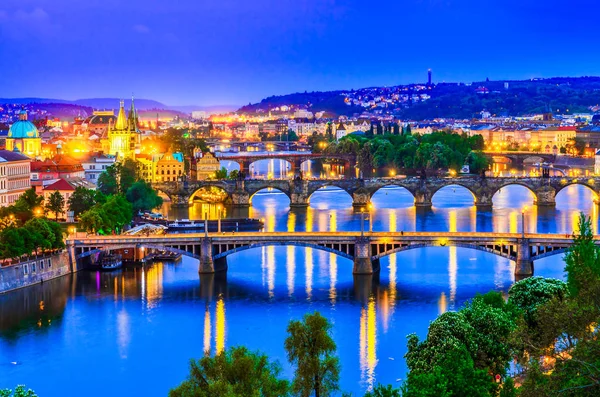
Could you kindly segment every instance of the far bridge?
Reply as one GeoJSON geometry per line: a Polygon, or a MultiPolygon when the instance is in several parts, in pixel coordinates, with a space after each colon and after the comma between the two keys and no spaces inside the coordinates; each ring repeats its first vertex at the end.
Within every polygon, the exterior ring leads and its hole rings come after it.
{"type": "Polygon", "coordinates": [[[270,232],[257,232],[255,233],[229,233],[154,235],[148,236],[93,236],[82,238],[68,238],[67,245],[73,268],[77,268],[77,261],[83,258],[99,252],[121,249],[135,249],[139,259],[143,257],[144,250],[149,249],[165,250],[189,256],[199,260],[199,273],[211,273],[227,270],[227,257],[232,254],[249,249],[267,246],[293,246],[308,247],[333,253],[353,261],[353,274],[370,274],[380,271],[379,262],[381,258],[398,252],[427,247],[444,247],[453,246],[473,249],[490,253],[515,261],[515,275],[520,277],[533,275],[534,260],[554,255],[564,253],[574,241],[570,235],[546,234],[532,234],[469,232],[270,232]]]}
{"type": "Polygon", "coordinates": [[[354,169],[356,165],[356,156],[351,154],[310,153],[312,152],[302,153],[297,152],[287,153],[264,153],[256,154],[234,155],[222,155],[216,158],[220,161],[232,161],[238,163],[240,167],[240,171],[246,175],[250,175],[250,165],[257,161],[266,160],[282,160],[290,163],[290,167],[289,172],[295,174],[300,171],[302,163],[312,160],[324,160],[335,161],[343,163],[347,172],[354,169]]]}
{"type": "Polygon", "coordinates": [[[522,186],[530,190],[534,197],[534,204],[541,206],[555,206],[557,194],[566,187],[573,185],[580,185],[590,189],[594,194],[594,201],[600,196],[600,177],[552,177],[548,178],[534,177],[496,177],[467,176],[451,178],[428,178],[424,179],[416,177],[403,178],[339,179],[258,179],[194,181],[154,183],[153,187],[167,195],[174,206],[188,206],[193,195],[202,188],[215,187],[219,188],[227,194],[225,203],[237,207],[248,207],[255,193],[265,189],[276,189],[285,194],[290,200],[290,207],[305,207],[309,205],[311,195],[322,188],[330,186],[338,187],[348,193],[352,199],[353,207],[360,209],[368,206],[373,195],[382,188],[392,186],[405,188],[414,198],[415,207],[432,207],[432,198],[440,189],[450,186],[458,186],[466,189],[473,195],[475,206],[479,209],[491,209],[494,195],[503,188],[514,185],[522,186]]]}

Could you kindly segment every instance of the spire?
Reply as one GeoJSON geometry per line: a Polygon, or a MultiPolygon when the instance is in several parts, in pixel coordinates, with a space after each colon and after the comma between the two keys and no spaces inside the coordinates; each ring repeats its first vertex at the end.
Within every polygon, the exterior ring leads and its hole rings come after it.
{"type": "Polygon", "coordinates": [[[125,114],[124,106],[124,102],[122,99],[120,102],[120,107],[119,111],[115,125],[115,130],[127,130],[127,120],[125,114]]]}
{"type": "Polygon", "coordinates": [[[130,131],[135,132],[138,130],[139,121],[138,118],[136,110],[134,104],[134,97],[132,92],[131,107],[128,117],[128,123],[130,131]]]}

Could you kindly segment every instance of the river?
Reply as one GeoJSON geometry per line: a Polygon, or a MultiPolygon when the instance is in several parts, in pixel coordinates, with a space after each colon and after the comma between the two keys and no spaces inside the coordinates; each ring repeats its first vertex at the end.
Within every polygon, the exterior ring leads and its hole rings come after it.
{"type": "MultiPolygon", "coordinates": [[[[157,263],[147,268],[126,269],[110,273],[84,272],[0,296],[0,388],[25,383],[43,397],[74,395],[98,396],[113,395],[163,396],[186,377],[189,358],[200,358],[206,349],[213,353],[237,344],[262,351],[283,365],[283,375],[291,379],[293,371],[287,363],[283,344],[289,319],[300,319],[305,313],[319,311],[332,322],[341,365],[341,388],[358,396],[378,382],[398,386],[406,374],[406,335],[414,332],[424,338],[429,323],[445,311],[458,309],[467,299],[490,290],[507,291],[514,282],[513,265],[509,260],[485,252],[453,247],[425,248],[398,253],[382,259],[380,277],[353,277],[351,261],[326,252],[300,247],[263,247],[228,256],[229,271],[224,275],[198,277],[196,261],[186,257],[179,263],[157,263]]],[[[526,206],[525,223],[527,231],[570,233],[576,225],[579,210],[591,215],[596,232],[599,218],[589,189],[572,185],[558,194],[556,209],[539,209],[532,205],[533,195],[521,186],[504,187],[494,198],[494,210],[487,212],[476,212],[471,194],[462,187],[447,187],[435,194],[431,211],[416,211],[411,196],[401,188],[384,188],[373,196],[372,229],[376,231],[481,231],[520,232],[522,208],[526,206]]],[[[352,211],[351,198],[341,190],[326,189],[313,194],[309,209],[290,211],[288,199],[283,193],[263,191],[254,196],[247,216],[264,219],[266,231],[337,231],[360,230],[360,215],[352,211]]],[[[535,261],[535,275],[562,278],[564,265],[560,255],[535,261]]],[[[172,210],[170,215],[197,217],[202,213],[201,204],[194,204],[188,215],[172,210]]]]}

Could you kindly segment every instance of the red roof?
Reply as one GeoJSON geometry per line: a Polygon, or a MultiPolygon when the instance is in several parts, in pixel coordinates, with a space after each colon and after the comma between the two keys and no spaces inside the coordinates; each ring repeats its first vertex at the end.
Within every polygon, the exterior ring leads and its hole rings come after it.
{"type": "Polygon", "coordinates": [[[45,187],[44,188],[43,190],[60,191],[74,191],[75,189],[72,185],[65,180],[61,178],[52,184],[45,187]]]}

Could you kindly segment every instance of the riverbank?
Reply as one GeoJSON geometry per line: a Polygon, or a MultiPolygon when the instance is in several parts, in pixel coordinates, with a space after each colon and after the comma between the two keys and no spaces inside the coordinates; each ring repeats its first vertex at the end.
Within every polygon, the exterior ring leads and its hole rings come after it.
{"type": "Polygon", "coordinates": [[[58,253],[50,255],[42,256],[8,266],[0,267],[0,294],[37,284],[72,273],[68,254],[65,250],[58,253]]]}

